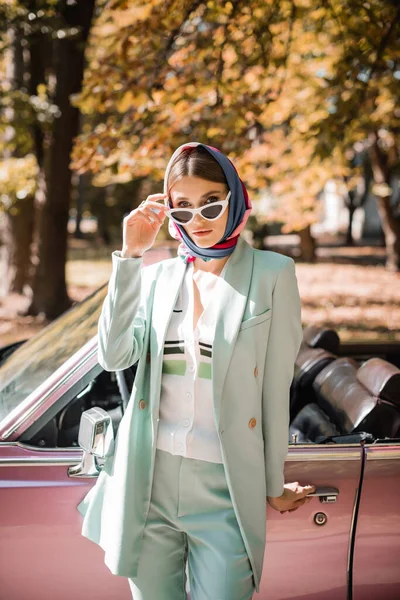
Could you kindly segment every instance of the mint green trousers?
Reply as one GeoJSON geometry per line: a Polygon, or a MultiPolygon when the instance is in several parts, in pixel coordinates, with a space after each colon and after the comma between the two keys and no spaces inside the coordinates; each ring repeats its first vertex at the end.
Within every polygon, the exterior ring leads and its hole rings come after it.
{"type": "Polygon", "coordinates": [[[254,592],[254,582],[252,570],[237,521],[227,484],[223,464],[215,463],[173,455],[157,448],[149,513],[145,525],[142,550],[140,557],[137,576],[128,579],[133,600],[186,600],[187,579],[185,574],[189,572],[190,600],[250,600],[254,592]]]}

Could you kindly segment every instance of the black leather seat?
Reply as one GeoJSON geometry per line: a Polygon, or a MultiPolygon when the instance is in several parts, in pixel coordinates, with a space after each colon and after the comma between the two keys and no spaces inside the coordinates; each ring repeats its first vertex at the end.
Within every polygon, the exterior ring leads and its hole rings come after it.
{"type": "Polygon", "coordinates": [[[374,398],[375,402],[373,409],[363,418],[355,428],[354,431],[367,431],[372,433],[376,437],[385,438],[383,437],[396,438],[400,437],[400,369],[394,365],[378,357],[374,357],[364,362],[357,372],[357,379],[371,394],[374,398]]]}
{"type": "Polygon", "coordinates": [[[318,437],[331,429],[332,433],[327,435],[336,435],[334,428],[342,435],[359,432],[368,432],[376,438],[400,438],[400,369],[380,358],[372,358],[366,361],[359,367],[354,358],[342,357],[331,362],[316,376],[313,385],[317,400],[318,410],[313,406],[303,408],[291,425],[289,434],[298,433],[298,441],[316,441],[318,437]]]}
{"type": "Polygon", "coordinates": [[[316,403],[310,403],[303,408],[294,419],[289,428],[289,443],[308,443],[315,442],[319,436],[328,437],[341,434],[336,426],[316,403]]]}
{"type": "Polygon", "coordinates": [[[336,332],[333,330],[324,329],[313,326],[307,326],[303,332],[303,340],[295,362],[294,374],[290,392],[290,421],[292,421],[304,406],[316,400],[312,384],[316,376],[324,367],[335,359],[340,344],[340,340],[336,332]]]}
{"type": "Polygon", "coordinates": [[[305,344],[312,348],[322,348],[335,355],[338,355],[340,344],[340,338],[336,331],[332,329],[326,329],[319,327],[310,325],[303,329],[303,340],[305,344]]]}

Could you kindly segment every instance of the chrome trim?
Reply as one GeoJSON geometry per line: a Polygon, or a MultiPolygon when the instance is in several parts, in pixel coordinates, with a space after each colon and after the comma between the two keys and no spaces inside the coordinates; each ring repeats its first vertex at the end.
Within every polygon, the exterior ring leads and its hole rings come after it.
{"type": "MultiPolygon", "coordinates": [[[[33,467],[46,465],[57,466],[75,467],[82,461],[83,455],[83,451],[80,447],[52,448],[40,448],[16,441],[17,442],[0,442],[0,452],[2,447],[17,447],[26,450],[33,451],[43,456],[11,458],[13,457],[0,457],[0,467],[12,467],[16,466],[33,467]],[[59,453],[67,454],[70,456],[60,457],[59,453]],[[53,454],[57,452],[58,456],[47,456],[53,454]],[[76,458],[70,455],[76,452],[76,458]]],[[[98,458],[97,460],[101,467],[104,463],[104,459],[98,458]]]]}
{"type": "Polygon", "coordinates": [[[28,443],[19,441],[16,441],[5,441],[7,442],[0,441],[0,449],[3,447],[18,447],[22,449],[27,450],[34,451],[42,453],[55,453],[53,452],[62,453],[68,453],[80,451],[82,450],[79,446],[57,447],[50,447],[52,448],[34,446],[28,443]]]}
{"type": "Polygon", "coordinates": [[[362,447],[358,444],[351,445],[347,444],[335,444],[333,448],[326,445],[302,444],[304,445],[297,444],[294,446],[289,446],[289,452],[286,458],[286,461],[291,462],[303,461],[312,462],[338,460],[355,460],[359,461],[361,456],[362,447]],[[343,448],[347,450],[340,452],[339,448],[343,448]]]}
{"type": "Polygon", "coordinates": [[[0,467],[19,467],[23,466],[28,467],[36,467],[45,465],[58,466],[75,466],[80,463],[81,457],[74,459],[70,457],[61,458],[59,457],[36,457],[32,458],[25,457],[27,458],[0,458],[0,467]]]}
{"type": "Polygon", "coordinates": [[[96,456],[88,452],[84,451],[83,455],[82,460],[78,465],[71,466],[68,470],[68,476],[76,478],[97,478],[99,475],[102,469],[99,465],[96,456]]]}
{"type": "Polygon", "coordinates": [[[367,461],[372,460],[400,460],[400,442],[399,445],[395,448],[388,450],[387,449],[383,452],[376,451],[388,447],[383,444],[380,444],[376,446],[370,446],[366,447],[366,455],[367,461]]]}
{"type": "MultiPolygon", "coordinates": [[[[93,344],[95,339],[97,342],[97,335],[85,345],[82,347],[80,352],[82,352],[83,356],[82,358],[74,359],[79,361],[72,370],[66,373],[62,378],[57,380],[46,392],[37,403],[36,403],[28,410],[24,412],[20,416],[9,429],[4,432],[2,440],[6,440],[11,435],[30,417],[35,413],[60,386],[65,384],[76,372],[83,368],[87,362],[93,358],[93,356],[97,354],[97,347],[94,343],[94,347],[85,354],[83,354],[86,345],[93,344]]],[[[15,408],[16,411],[21,411],[23,404],[29,400],[30,394],[21,405],[15,408]]],[[[13,411],[6,418],[5,420],[12,420],[13,411]]],[[[60,368],[64,368],[68,364],[67,360],[60,368]]],[[[32,393],[36,394],[39,388],[32,393]]],[[[69,359],[70,361],[74,356],[69,359]]]]}
{"type": "MultiPolygon", "coordinates": [[[[361,456],[361,447],[357,445],[354,449],[351,449],[346,452],[322,452],[316,449],[302,452],[294,452],[288,455],[286,460],[290,462],[299,461],[313,462],[331,460],[360,460],[361,456]]],[[[49,457],[49,456],[18,458],[0,458],[0,467],[13,466],[40,466],[45,464],[58,465],[75,465],[82,460],[82,449],[76,449],[79,454],[76,459],[69,457],[49,457]]],[[[53,453],[69,453],[75,451],[74,447],[62,448],[39,448],[19,442],[1,442],[0,446],[14,446],[44,454],[53,453]]],[[[367,451],[367,460],[400,459],[400,445],[399,448],[393,451],[393,455],[377,456],[369,456],[367,451]]],[[[318,447],[321,448],[326,448],[326,444],[318,447]]],[[[348,447],[345,444],[340,447],[348,447]]],[[[307,448],[306,444],[303,448],[307,448]]]]}

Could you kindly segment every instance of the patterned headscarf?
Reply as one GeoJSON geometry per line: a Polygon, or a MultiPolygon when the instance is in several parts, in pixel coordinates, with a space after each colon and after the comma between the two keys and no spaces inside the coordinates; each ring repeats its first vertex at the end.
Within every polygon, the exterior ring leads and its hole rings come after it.
{"type": "MultiPolygon", "coordinates": [[[[215,148],[198,142],[189,142],[178,147],[174,152],[167,165],[164,178],[164,194],[168,192],[167,185],[169,172],[174,161],[181,152],[188,148],[200,146],[206,149],[220,165],[225,175],[231,195],[227,210],[229,211],[225,232],[221,240],[213,246],[208,248],[201,248],[195,244],[185,231],[183,227],[169,219],[169,233],[175,239],[182,242],[178,248],[178,254],[185,263],[193,261],[198,257],[206,261],[216,258],[221,258],[231,254],[234,250],[240,233],[244,228],[253,208],[246,189],[233,164],[222,152],[215,148]]],[[[172,203],[168,204],[172,209],[172,203]]]]}

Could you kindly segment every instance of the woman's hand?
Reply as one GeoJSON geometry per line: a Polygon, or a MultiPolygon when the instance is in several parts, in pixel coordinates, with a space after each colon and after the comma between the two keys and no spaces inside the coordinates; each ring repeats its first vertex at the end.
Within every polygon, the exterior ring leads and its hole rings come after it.
{"type": "Polygon", "coordinates": [[[297,481],[284,485],[284,493],[279,497],[273,497],[267,496],[267,501],[273,509],[278,511],[282,514],[286,512],[292,512],[296,510],[301,506],[311,501],[313,497],[307,497],[308,494],[315,492],[316,488],[314,485],[301,486],[297,481]]]}
{"type": "Polygon", "coordinates": [[[123,219],[123,245],[121,253],[121,257],[125,258],[130,257],[138,257],[143,255],[145,251],[151,248],[165,218],[165,210],[168,210],[168,206],[155,201],[166,198],[166,194],[159,194],[148,195],[146,200],[123,219]],[[158,215],[152,210],[157,208],[158,215]]]}

